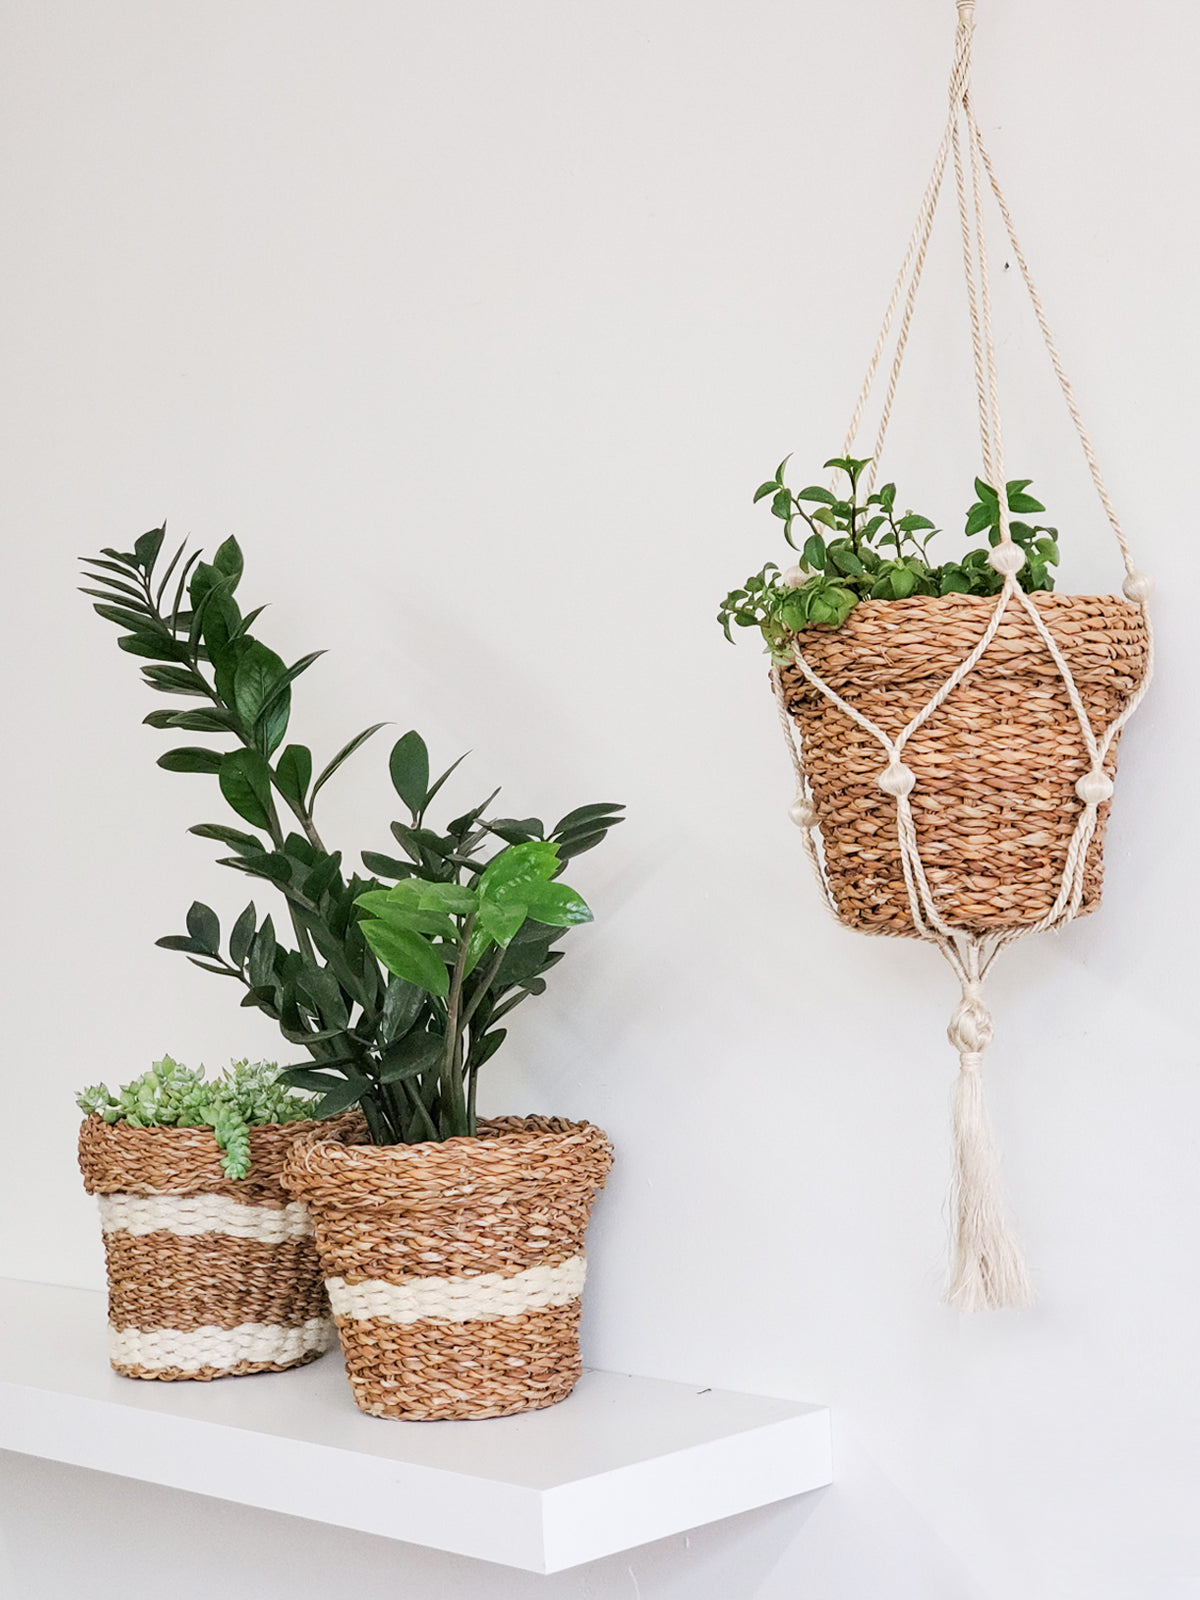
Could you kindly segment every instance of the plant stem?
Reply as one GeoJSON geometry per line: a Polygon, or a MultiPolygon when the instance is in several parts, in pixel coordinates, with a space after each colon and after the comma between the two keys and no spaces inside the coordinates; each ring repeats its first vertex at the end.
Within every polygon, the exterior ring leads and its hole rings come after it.
{"type": "Polygon", "coordinates": [[[441,1071],[443,1090],[455,1121],[466,1123],[466,1109],[461,1074],[455,1069],[462,1029],[466,1024],[459,1016],[464,975],[470,940],[476,915],[472,912],[461,926],[458,953],[454,968],[448,997],[445,1042],[441,1071]]]}

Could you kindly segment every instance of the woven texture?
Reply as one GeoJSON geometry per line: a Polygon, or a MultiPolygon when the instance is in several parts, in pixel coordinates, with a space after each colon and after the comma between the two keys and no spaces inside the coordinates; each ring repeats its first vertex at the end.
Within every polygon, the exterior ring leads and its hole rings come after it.
{"type": "MultiPolygon", "coordinates": [[[[1073,785],[1091,766],[1084,739],[1061,676],[1023,609],[1012,606],[978,665],[905,745],[904,760],[917,778],[911,800],[922,857],[938,909],[947,922],[975,935],[1035,923],[1050,910],[1061,882],[1068,846],[1083,805],[1073,785]]],[[[821,838],[827,878],[842,922],[863,932],[915,936],[896,828],[896,802],[880,788],[881,746],[791,666],[780,675],[788,709],[798,727],[821,838]]],[[[800,640],[807,660],[819,678],[894,738],[981,639],[995,604],[985,597],[952,596],[859,604],[839,630],[808,628],[800,640]]],[[[1147,664],[1147,637],[1141,609],[1117,597],[1038,594],[1031,598],[1069,664],[1094,730],[1111,724],[1140,682],[1147,664]]],[[[1089,849],[1081,911],[1093,910],[1100,900],[1105,804],[1089,849]]],[[[1105,765],[1111,777],[1115,767],[1115,741],[1105,765]]]]}
{"type": "MultiPolygon", "coordinates": [[[[108,1272],[110,1356],[114,1369],[126,1376],[166,1380],[211,1378],[287,1368],[313,1359],[333,1343],[334,1329],[307,1218],[280,1185],[280,1171],[295,1140],[329,1129],[331,1124],[301,1121],[250,1129],[251,1169],[246,1180],[226,1179],[220,1165],[220,1151],[211,1129],[136,1128],[90,1116],[80,1128],[79,1157],[86,1190],[99,1196],[108,1272]]],[[[362,1125],[353,1115],[335,1124],[352,1136],[362,1125]]]]}
{"type": "Polygon", "coordinates": [[[613,1159],[608,1138],[591,1124],[532,1117],[483,1121],[477,1137],[381,1148],[361,1142],[365,1135],[309,1139],[294,1148],[283,1175],[284,1184],[311,1211],[319,1256],[330,1290],[354,1398],[362,1410],[374,1416],[420,1420],[494,1417],[546,1407],[568,1396],[581,1374],[578,1335],[584,1267],[584,1237],[594,1197],[605,1182],[613,1159]]]}

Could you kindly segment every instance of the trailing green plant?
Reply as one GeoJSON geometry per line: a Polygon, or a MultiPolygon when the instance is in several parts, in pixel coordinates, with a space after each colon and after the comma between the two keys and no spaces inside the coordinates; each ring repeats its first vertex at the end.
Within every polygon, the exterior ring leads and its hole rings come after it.
{"type": "MultiPolygon", "coordinates": [[[[1004,580],[989,564],[987,548],[975,548],[961,559],[937,564],[930,560],[929,546],[940,530],[925,516],[907,509],[898,515],[894,483],[862,496],[859,483],[870,459],[834,458],[824,464],[847,477],[850,486],[843,497],[816,485],[793,492],[783,480],[788,457],[754,493],[754,503],[770,498],[771,513],[782,522],[785,541],[800,555],[800,563],[784,574],[773,561],[727,596],[717,614],[727,638],[732,639],[731,626],[760,628],[773,660],[790,661],[789,636],[815,624],[838,628],[863,599],[898,600],[917,595],[996,595],[1004,580]]],[[[1022,520],[1046,509],[1028,490],[1031,480],[1010,480],[1006,485],[1010,535],[1026,556],[1018,580],[1027,591],[1052,590],[1059,553],[1056,529],[1022,520]]],[[[966,513],[965,536],[985,534],[993,547],[1001,540],[999,495],[993,487],[976,478],[976,499],[966,513]]]]}
{"type": "Polygon", "coordinates": [[[507,1036],[498,1023],[526,998],[545,991],[545,973],[563,957],[556,943],[590,913],[578,896],[553,881],[570,859],[597,845],[622,818],[616,802],[581,806],[547,829],[541,819],[486,816],[499,791],[436,828],[429,809],[464,756],[431,781],[427,744],[415,730],[396,741],[389,758],[390,779],[408,814],[390,826],[399,855],[363,850],[364,873],[344,871],[342,852],[326,848],[313,815],[317,796],[342,765],[384,725],[374,723],[351,738],[315,776],[311,749],[286,740],[293,684],[324,652],[308,653],[289,666],[250,632],[264,607],[242,614],[235,595],[244,567],[237,541],[226,539],[208,563],[181,545],[159,573],[165,527],[142,534],[129,554],[110,549],[87,561],[96,611],[123,630],[118,645],[149,663],[141,669],[149,687],[193,704],[151,712],[144,720],[153,727],[211,735],[228,747],[185,746],[167,751],[157,763],[168,770],[211,775],[244,828],[202,822],[189,831],[226,847],[220,864],[265,882],[282,896],[294,945],[251,902],[237,917],[224,941],[217,913],[198,901],[187,912],[186,931],[157,941],[244,988],[243,1005],[262,1009],[311,1060],[284,1069],[280,1081],[318,1095],[312,1115],[331,1116],[359,1104],[376,1144],[437,1140],[475,1132],[475,1076],[507,1036]]]}
{"type": "Polygon", "coordinates": [[[221,1165],[227,1177],[244,1179],[252,1166],[248,1128],[311,1118],[313,1114],[313,1097],[290,1092],[279,1080],[279,1068],[273,1063],[234,1062],[220,1077],[206,1080],[203,1069],[191,1069],[165,1055],[151,1069],[113,1094],[104,1083],[81,1090],[76,1096],[78,1108],[111,1124],[123,1122],[133,1127],[211,1127],[222,1153],[221,1165]]]}

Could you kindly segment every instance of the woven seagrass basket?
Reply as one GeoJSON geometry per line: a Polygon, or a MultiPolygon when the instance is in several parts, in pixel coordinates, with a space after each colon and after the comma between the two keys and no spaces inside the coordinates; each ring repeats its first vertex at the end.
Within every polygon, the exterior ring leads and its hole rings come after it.
{"type": "Polygon", "coordinates": [[[489,1418],[548,1407],[569,1395],[581,1372],[578,1333],[585,1268],[584,1237],[595,1195],[604,1186],[613,1157],[604,1132],[589,1124],[531,1117],[480,1121],[478,1136],[382,1148],[362,1142],[366,1135],[317,1136],[295,1146],[283,1172],[283,1185],[309,1208],[355,1401],[364,1412],[380,1417],[417,1420],[489,1418]]]}
{"type": "MultiPolygon", "coordinates": [[[[1062,677],[1022,607],[1013,605],[977,666],[905,745],[903,759],[917,778],[911,800],[921,853],[938,910],[947,922],[977,936],[1035,923],[1051,909],[1061,881],[1069,842],[1082,805],[1074,786],[1091,762],[1062,677]]],[[[915,935],[897,838],[896,801],[880,789],[881,745],[790,666],[781,671],[787,709],[797,725],[821,836],[827,879],[843,923],[870,934],[915,935]]],[[[907,725],[981,639],[996,603],[989,598],[954,595],[859,603],[840,629],[810,628],[796,639],[814,673],[893,738],[907,725]]],[[[1030,596],[1070,667],[1094,730],[1102,730],[1119,714],[1145,674],[1149,644],[1140,608],[1118,597],[1039,594],[1030,596]]],[[[1081,913],[1096,908],[1101,896],[1104,836],[1109,806],[1103,804],[1088,855],[1081,913]]],[[[1111,778],[1117,765],[1115,739],[1105,765],[1111,778]]]]}
{"type": "MultiPolygon", "coordinates": [[[[307,1214],[280,1186],[279,1173],[296,1139],[331,1128],[329,1123],[298,1121],[250,1128],[251,1168],[243,1181],[226,1178],[211,1128],[132,1127],[90,1116],[80,1128],[79,1159],[87,1192],[98,1195],[108,1275],[110,1360],[115,1371],[129,1377],[164,1380],[201,1379],[287,1369],[314,1359],[333,1344],[335,1335],[307,1214]]],[[[362,1125],[355,1115],[338,1120],[351,1135],[362,1125]]]]}

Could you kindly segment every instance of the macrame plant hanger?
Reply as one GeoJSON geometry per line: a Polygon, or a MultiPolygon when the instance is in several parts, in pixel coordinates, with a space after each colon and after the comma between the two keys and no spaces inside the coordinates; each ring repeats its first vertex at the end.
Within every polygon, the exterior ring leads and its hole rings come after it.
{"type": "MultiPolygon", "coordinates": [[[[1114,741],[1146,692],[1153,667],[1147,603],[1153,584],[1134,565],[1129,545],[1110,498],[974,112],[970,82],[975,0],[955,0],[958,14],[947,123],[846,437],[843,455],[850,456],[898,312],[899,322],[867,479],[869,493],[883,447],[946,168],[953,165],[972,343],[984,477],[999,495],[999,539],[988,560],[1004,581],[983,636],[911,721],[892,737],[821,679],[794,641],[793,662],[810,686],[879,743],[885,759],[876,782],[895,802],[895,821],[909,906],[916,934],[939,948],[961,983],[961,998],[947,1030],[961,1061],[954,1098],[955,1173],[953,1191],[954,1258],[946,1298],[961,1310],[1024,1305],[1033,1299],[1027,1273],[1001,1194],[997,1154],[985,1111],[980,1067],[994,1027],[984,996],[984,980],[999,951],[1026,933],[1061,928],[1078,914],[1083,896],[1085,866],[1100,807],[1114,791],[1104,763],[1114,741]],[[904,759],[906,744],[979,664],[1010,608],[1022,607],[1064,683],[1090,763],[1075,785],[1080,807],[1054,903],[1037,922],[982,935],[943,919],[927,875],[910,798],[917,778],[904,759]],[[1147,668],[1117,718],[1095,731],[1068,663],[1033,601],[1017,582],[1025,555],[1010,536],[983,211],[985,187],[995,199],[1098,494],[1125,564],[1124,596],[1141,610],[1148,636],[1147,668]]],[[[830,911],[839,915],[815,834],[818,819],[805,769],[804,754],[788,712],[781,670],[776,666],[774,680],[781,722],[796,777],[796,799],[790,811],[830,911]]]]}

